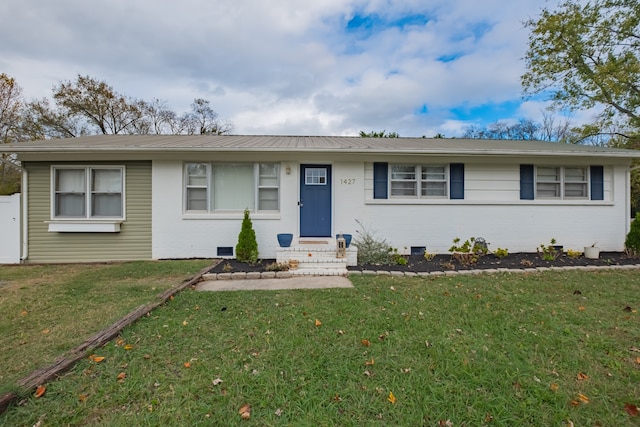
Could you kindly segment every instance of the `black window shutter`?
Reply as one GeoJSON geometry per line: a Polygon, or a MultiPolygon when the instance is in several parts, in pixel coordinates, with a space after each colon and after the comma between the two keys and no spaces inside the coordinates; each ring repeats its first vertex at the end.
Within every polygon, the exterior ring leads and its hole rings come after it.
{"type": "Polygon", "coordinates": [[[534,200],[534,165],[520,164],[520,200],[534,200]]]}
{"type": "Polygon", "coordinates": [[[388,164],[383,162],[377,162],[373,164],[374,170],[373,169],[374,176],[374,199],[388,199],[388,164]]]}
{"type": "Polygon", "coordinates": [[[450,199],[464,199],[464,164],[460,163],[451,163],[450,166],[450,199]]]}
{"type": "Polygon", "coordinates": [[[603,166],[590,166],[591,190],[591,200],[604,200],[604,179],[603,166]]]}

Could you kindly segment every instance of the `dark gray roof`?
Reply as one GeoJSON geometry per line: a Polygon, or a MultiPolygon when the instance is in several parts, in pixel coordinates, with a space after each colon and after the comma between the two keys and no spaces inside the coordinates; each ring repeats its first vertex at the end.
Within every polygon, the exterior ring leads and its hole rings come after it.
{"type": "Polygon", "coordinates": [[[591,146],[534,141],[418,138],[372,138],[325,136],[262,136],[218,135],[98,135],[75,138],[37,141],[0,145],[0,152],[11,153],[96,153],[100,152],[121,153],[224,152],[299,152],[409,154],[500,155],[571,156],[591,156],[633,158],[640,158],[640,151],[591,146]]]}

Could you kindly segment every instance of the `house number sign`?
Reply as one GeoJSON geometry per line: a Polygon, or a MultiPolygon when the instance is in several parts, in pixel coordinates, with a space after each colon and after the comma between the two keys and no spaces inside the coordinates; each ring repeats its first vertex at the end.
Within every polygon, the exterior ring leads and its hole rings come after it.
{"type": "Polygon", "coordinates": [[[341,184],[347,185],[351,185],[356,183],[354,182],[357,180],[353,179],[344,178],[340,180],[341,184]]]}

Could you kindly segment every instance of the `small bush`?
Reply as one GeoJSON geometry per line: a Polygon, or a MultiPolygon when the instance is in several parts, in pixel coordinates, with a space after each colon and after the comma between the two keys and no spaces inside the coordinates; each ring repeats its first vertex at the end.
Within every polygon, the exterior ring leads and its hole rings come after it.
{"type": "Polygon", "coordinates": [[[489,250],[482,239],[483,245],[475,237],[471,237],[461,244],[460,243],[460,238],[455,238],[453,241],[453,245],[448,249],[452,254],[452,259],[453,259],[464,265],[468,265],[477,263],[481,255],[485,255],[489,250]]]}
{"type": "Polygon", "coordinates": [[[391,255],[391,247],[387,240],[376,238],[374,232],[363,225],[360,221],[356,220],[357,224],[361,227],[356,232],[356,236],[354,236],[354,243],[358,249],[358,264],[388,265],[393,264],[394,261],[391,255]]]}
{"type": "Polygon", "coordinates": [[[250,213],[248,209],[245,209],[241,229],[238,238],[238,242],[235,249],[236,251],[236,259],[241,262],[254,263],[258,261],[258,246],[254,229],[253,229],[251,220],[249,215],[250,213]]]}
{"type": "Polygon", "coordinates": [[[567,256],[570,258],[575,259],[579,258],[583,254],[581,251],[569,249],[568,251],[567,249],[567,256]]]}
{"type": "Polygon", "coordinates": [[[280,271],[288,271],[290,267],[288,263],[287,262],[281,263],[274,262],[265,266],[265,270],[267,271],[271,271],[275,272],[280,271]]]}
{"type": "Polygon", "coordinates": [[[633,256],[638,256],[640,253],[640,213],[637,213],[635,219],[631,222],[630,230],[627,235],[625,241],[625,248],[627,253],[633,256]]]}
{"type": "Polygon", "coordinates": [[[549,245],[541,244],[537,250],[540,257],[544,260],[549,261],[553,261],[560,256],[560,251],[556,250],[554,246],[556,242],[555,238],[552,238],[549,245]]]}
{"type": "Polygon", "coordinates": [[[435,257],[436,254],[434,253],[430,253],[425,251],[423,256],[426,261],[432,261],[435,257]]]}
{"type": "Polygon", "coordinates": [[[504,248],[497,248],[494,252],[493,250],[494,255],[499,258],[504,258],[508,256],[509,254],[509,253],[508,249],[504,248]]]}

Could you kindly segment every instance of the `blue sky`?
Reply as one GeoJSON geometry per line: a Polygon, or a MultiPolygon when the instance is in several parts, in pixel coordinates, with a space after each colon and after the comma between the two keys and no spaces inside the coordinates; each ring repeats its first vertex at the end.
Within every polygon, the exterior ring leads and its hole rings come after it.
{"type": "Polygon", "coordinates": [[[324,0],[316,3],[305,0],[185,0],[178,2],[143,0],[56,0],[3,0],[0,4],[0,15],[5,18],[0,30],[0,71],[15,78],[28,99],[50,97],[52,87],[62,81],[72,80],[80,73],[108,82],[117,91],[133,98],[164,100],[173,111],[185,112],[195,97],[208,99],[220,116],[234,122],[236,134],[334,135],[357,135],[360,130],[388,130],[404,136],[459,136],[467,126],[528,117],[538,121],[546,104],[540,100],[522,100],[520,82],[528,34],[521,22],[538,15],[542,7],[553,8],[555,2],[543,0],[324,0]]]}

